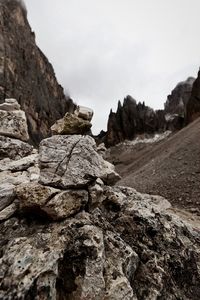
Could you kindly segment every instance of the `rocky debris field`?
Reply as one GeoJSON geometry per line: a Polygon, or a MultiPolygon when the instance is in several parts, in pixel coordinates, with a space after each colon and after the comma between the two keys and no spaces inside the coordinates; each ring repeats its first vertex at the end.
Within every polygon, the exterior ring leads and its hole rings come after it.
{"type": "MultiPolygon", "coordinates": [[[[0,299],[8,300],[19,299],[41,299],[76,300],[80,299],[111,300],[196,299],[200,298],[200,231],[199,222],[191,222],[188,215],[178,214],[172,209],[170,204],[164,197],[138,193],[134,188],[112,186],[119,180],[119,175],[114,171],[114,167],[103,159],[104,147],[97,147],[92,137],[78,135],[55,135],[40,142],[39,152],[27,143],[19,139],[19,132],[12,136],[2,131],[0,139],[0,299]]],[[[0,118],[0,126],[5,120],[0,118]]]]}

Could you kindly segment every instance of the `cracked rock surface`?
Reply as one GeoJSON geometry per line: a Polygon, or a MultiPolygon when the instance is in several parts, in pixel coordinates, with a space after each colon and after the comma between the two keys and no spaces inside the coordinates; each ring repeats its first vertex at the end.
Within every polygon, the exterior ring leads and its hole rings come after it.
{"type": "Polygon", "coordinates": [[[103,159],[102,156],[97,153],[94,139],[88,136],[75,135],[71,136],[57,136],[59,135],[43,140],[40,144],[39,152],[40,158],[40,166],[41,170],[40,177],[40,182],[45,185],[62,188],[77,187],[87,186],[97,178],[101,178],[106,184],[113,184],[121,177],[114,171],[114,167],[103,159]]]}

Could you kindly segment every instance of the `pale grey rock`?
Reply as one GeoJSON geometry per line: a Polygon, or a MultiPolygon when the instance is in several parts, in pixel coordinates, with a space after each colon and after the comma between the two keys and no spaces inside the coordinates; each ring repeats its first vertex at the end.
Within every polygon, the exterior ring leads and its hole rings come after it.
{"type": "Polygon", "coordinates": [[[35,164],[33,165],[35,166],[29,167],[27,171],[31,182],[37,181],[35,182],[38,182],[39,181],[40,171],[38,164],[37,163],[35,164]]]}
{"type": "Polygon", "coordinates": [[[14,190],[14,185],[7,183],[1,183],[0,186],[0,211],[1,211],[12,203],[14,200],[15,195],[14,190]]]}
{"type": "Polygon", "coordinates": [[[104,189],[104,184],[102,180],[98,178],[95,182],[95,183],[90,186],[89,187],[88,189],[90,197],[90,209],[96,208],[96,207],[100,206],[102,202],[104,199],[103,195],[104,189]]]}
{"type": "Polygon", "coordinates": [[[90,252],[91,252],[88,256],[88,258],[86,262],[84,276],[78,276],[76,280],[77,289],[72,294],[72,299],[93,299],[100,300],[105,298],[106,287],[104,277],[105,254],[104,237],[102,230],[92,225],[87,224],[81,228],[80,227],[79,234],[79,239],[83,241],[82,246],[90,252]]]}
{"type": "Polygon", "coordinates": [[[14,172],[14,173],[10,171],[2,171],[4,172],[0,172],[0,182],[3,184],[11,184],[16,186],[17,185],[21,184],[23,181],[23,183],[27,183],[30,182],[30,177],[28,172],[26,171],[18,172],[14,172]]]}
{"type": "Polygon", "coordinates": [[[5,102],[1,104],[0,105],[0,110],[10,111],[19,110],[20,110],[20,104],[16,101],[18,100],[12,99],[5,99],[5,102]]]}
{"type": "Polygon", "coordinates": [[[54,136],[44,140],[40,143],[39,154],[40,166],[41,170],[40,177],[40,182],[45,185],[49,185],[62,188],[81,187],[89,185],[98,178],[100,178],[107,184],[114,184],[120,177],[114,170],[114,166],[107,162],[97,153],[94,139],[88,136],[73,135],[75,136],[54,136]]]}
{"type": "Polygon", "coordinates": [[[134,190],[121,187],[113,188],[113,193],[104,186],[106,201],[101,208],[97,208],[91,212],[82,212],[63,221],[45,224],[38,222],[35,215],[35,222],[31,224],[25,221],[23,223],[14,218],[0,224],[0,239],[3,243],[1,250],[0,267],[0,299],[26,299],[27,295],[32,295],[37,299],[65,299],[80,300],[84,299],[99,300],[115,300],[124,299],[128,300],[153,299],[196,299],[199,291],[200,277],[199,265],[200,259],[199,227],[188,225],[178,217],[173,215],[166,209],[158,207],[158,198],[140,194],[134,190]],[[117,195],[120,199],[118,208],[107,205],[109,201],[113,202],[117,195]],[[141,205],[150,211],[142,214],[141,205]]]}
{"type": "Polygon", "coordinates": [[[77,106],[76,111],[75,109],[74,114],[78,116],[78,117],[83,119],[86,120],[91,121],[94,113],[93,110],[87,107],[81,106],[77,106]]]}
{"type": "Polygon", "coordinates": [[[0,135],[18,139],[24,141],[28,141],[29,139],[27,123],[26,119],[25,112],[21,110],[8,111],[0,110],[0,135]]]}
{"type": "Polygon", "coordinates": [[[0,222],[4,221],[10,218],[17,210],[17,204],[14,202],[8,206],[1,211],[0,212],[0,222]]]}
{"type": "Polygon", "coordinates": [[[112,232],[107,232],[107,233],[104,239],[105,247],[105,253],[106,259],[104,269],[104,276],[106,284],[107,291],[106,295],[104,299],[107,300],[132,300],[134,295],[133,290],[130,284],[130,282],[134,277],[135,272],[138,266],[139,260],[138,255],[134,252],[132,248],[125,243],[121,238],[112,232]]]}
{"type": "Polygon", "coordinates": [[[24,171],[26,170],[38,162],[38,154],[33,154],[22,158],[18,160],[14,160],[6,159],[0,161],[0,171],[11,171],[13,172],[24,171]]]}
{"type": "Polygon", "coordinates": [[[23,142],[19,140],[3,136],[0,136],[0,159],[6,158],[15,159],[23,158],[24,157],[31,154],[33,147],[27,143],[23,142]]]}
{"type": "Polygon", "coordinates": [[[97,150],[98,154],[99,154],[105,159],[107,148],[106,148],[104,143],[102,143],[98,145],[97,150]]]}
{"type": "Polygon", "coordinates": [[[135,212],[139,213],[145,218],[151,217],[155,215],[155,213],[160,213],[165,211],[171,208],[170,202],[161,196],[144,194],[137,192],[135,189],[126,187],[113,187],[115,188],[108,187],[104,187],[104,205],[107,205],[111,207],[115,207],[115,209],[121,211],[126,214],[129,214],[135,212]]]}

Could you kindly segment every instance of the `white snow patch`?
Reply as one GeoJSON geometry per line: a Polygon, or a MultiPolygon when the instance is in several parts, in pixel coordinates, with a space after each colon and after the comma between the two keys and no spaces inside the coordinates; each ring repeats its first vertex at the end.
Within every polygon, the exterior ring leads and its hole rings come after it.
{"type": "Polygon", "coordinates": [[[159,134],[155,134],[153,137],[149,138],[142,138],[141,136],[131,141],[128,141],[128,140],[123,143],[122,144],[126,146],[135,146],[137,144],[150,144],[158,142],[168,137],[172,132],[170,131],[166,131],[163,133],[159,134]]]}

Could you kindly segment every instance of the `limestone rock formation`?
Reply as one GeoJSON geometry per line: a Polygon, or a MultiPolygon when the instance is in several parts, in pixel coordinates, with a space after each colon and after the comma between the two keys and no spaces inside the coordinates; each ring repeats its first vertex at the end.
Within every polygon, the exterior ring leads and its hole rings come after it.
{"type": "Polygon", "coordinates": [[[27,123],[26,118],[24,111],[20,110],[20,106],[16,100],[14,99],[6,99],[4,103],[0,105],[0,135],[15,138],[24,141],[28,141],[29,139],[27,123]]]}
{"type": "Polygon", "coordinates": [[[43,184],[61,188],[78,187],[87,186],[97,178],[101,178],[106,184],[114,184],[120,178],[118,174],[116,174],[112,165],[104,160],[101,155],[97,154],[95,141],[90,136],[73,135],[71,136],[54,136],[41,142],[39,151],[40,155],[40,168],[41,166],[40,182],[43,184]]]}
{"type": "Polygon", "coordinates": [[[66,113],[64,117],[56,122],[51,128],[52,135],[53,134],[71,135],[74,134],[86,134],[90,133],[90,129],[92,126],[92,125],[89,120],[85,119],[84,119],[81,117],[77,116],[77,114],[66,113]]]}
{"type": "Polygon", "coordinates": [[[77,107],[74,113],[80,118],[84,119],[85,120],[91,121],[94,113],[93,110],[83,106],[77,106],[77,107]]]}
{"type": "Polygon", "coordinates": [[[187,123],[189,123],[193,121],[200,116],[200,72],[199,70],[198,76],[193,85],[192,92],[191,91],[191,96],[187,104],[187,119],[186,117],[187,123]]]}
{"type": "Polygon", "coordinates": [[[70,98],[64,95],[63,89],[58,83],[53,68],[39,48],[35,44],[35,35],[31,30],[30,26],[27,20],[27,14],[22,1],[12,0],[1,0],[0,3],[0,104],[7,98],[14,98],[18,100],[27,117],[30,137],[32,142],[36,144],[43,138],[50,134],[50,128],[56,121],[64,116],[67,111],[73,112],[75,106],[70,98]]]}

